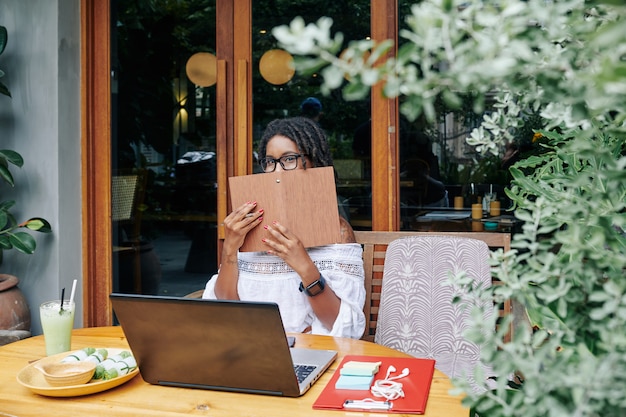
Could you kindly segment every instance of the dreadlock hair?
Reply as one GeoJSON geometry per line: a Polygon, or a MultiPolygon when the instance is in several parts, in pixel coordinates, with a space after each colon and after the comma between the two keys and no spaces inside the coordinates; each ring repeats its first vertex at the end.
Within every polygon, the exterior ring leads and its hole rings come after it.
{"type": "Polygon", "coordinates": [[[274,120],[268,124],[261,138],[259,146],[259,158],[265,158],[267,145],[273,137],[278,135],[286,137],[292,140],[297,146],[300,152],[308,157],[312,162],[314,167],[332,166],[333,162],[330,150],[324,130],[320,127],[318,123],[306,117],[293,117],[274,120]]]}

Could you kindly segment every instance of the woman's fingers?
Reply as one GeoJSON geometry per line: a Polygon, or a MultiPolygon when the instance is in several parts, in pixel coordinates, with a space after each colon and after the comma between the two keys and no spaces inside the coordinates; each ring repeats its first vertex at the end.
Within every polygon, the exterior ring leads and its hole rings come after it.
{"type": "Polygon", "coordinates": [[[303,254],[301,253],[306,251],[298,238],[294,235],[285,227],[276,221],[275,221],[270,225],[263,226],[269,231],[270,237],[263,240],[266,245],[270,247],[270,252],[275,254],[286,260],[290,257],[303,254]]]}
{"type": "Polygon", "coordinates": [[[271,233],[277,237],[283,237],[286,239],[295,238],[296,240],[298,239],[293,236],[289,236],[291,235],[288,229],[277,221],[273,221],[271,227],[269,224],[267,228],[270,232],[271,233]]]}
{"type": "Polygon", "coordinates": [[[265,239],[269,242],[283,245],[288,246],[293,243],[299,243],[298,239],[290,233],[288,229],[276,221],[271,224],[273,225],[268,225],[264,226],[266,230],[270,233],[272,239],[265,239]]]}
{"type": "Polygon", "coordinates": [[[263,209],[253,212],[256,207],[256,202],[248,202],[243,204],[234,210],[226,217],[224,221],[224,225],[232,228],[237,226],[244,227],[249,225],[260,218],[263,213],[263,209]]]}
{"type": "Polygon", "coordinates": [[[232,211],[226,218],[231,221],[239,221],[252,212],[256,206],[256,202],[246,202],[232,211]]]}
{"type": "Polygon", "coordinates": [[[253,212],[256,207],[256,202],[246,202],[234,210],[225,218],[223,223],[225,235],[225,240],[230,241],[227,243],[234,243],[238,250],[242,245],[248,232],[261,223],[263,214],[263,209],[253,212]]]}

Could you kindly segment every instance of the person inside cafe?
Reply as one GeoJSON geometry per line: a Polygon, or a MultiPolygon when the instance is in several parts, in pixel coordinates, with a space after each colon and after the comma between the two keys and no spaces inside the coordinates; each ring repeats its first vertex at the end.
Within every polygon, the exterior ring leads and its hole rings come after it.
{"type": "Polygon", "coordinates": [[[412,180],[412,186],[407,189],[403,190],[403,199],[405,204],[420,207],[449,207],[448,194],[445,184],[441,180],[438,158],[432,151],[432,147],[430,139],[423,131],[403,129],[401,133],[401,167],[400,178],[404,180],[412,180]]]}
{"type": "Polygon", "coordinates": [[[323,108],[320,100],[314,97],[307,97],[300,105],[301,116],[309,118],[319,123],[321,118],[323,114],[322,110],[323,108]]]}
{"type": "MultiPolygon", "coordinates": [[[[356,338],[361,338],[365,327],[363,308],[365,300],[364,275],[361,246],[357,243],[351,225],[340,216],[341,243],[309,248],[305,248],[297,236],[280,223],[280,219],[273,219],[266,227],[271,237],[263,240],[268,250],[261,252],[239,252],[248,232],[262,223],[263,207],[257,207],[256,202],[252,201],[235,208],[224,220],[224,231],[225,235],[219,271],[207,282],[203,298],[272,302],[278,303],[286,332],[299,332],[356,338]]],[[[259,162],[263,173],[332,166],[333,162],[325,133],[315,121],[304,116],[271,121],[262,135],[259,147],[259,162]]]]}

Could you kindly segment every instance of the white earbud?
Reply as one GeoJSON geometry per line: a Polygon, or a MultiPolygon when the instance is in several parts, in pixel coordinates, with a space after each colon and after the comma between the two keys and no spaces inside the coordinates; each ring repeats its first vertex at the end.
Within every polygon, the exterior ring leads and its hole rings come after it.
{"type": "Polygon", "coordinates": [[[389,379],[391,373],[396,372],[396,370],[395,366],[391,365],[390,365],[387,370],[386,376],[385,379],[389,379]]]}
{"type": "Polygon", "coordinates": [[[391,377],[391,374],[397,371],[397,370],[394,365],[390,365],[387,370],[387,374],[386,375],[385,380],[393,380],[402,378],[408,376],[410,372],[409,368],[404,368],[400,374],[396,376],[391,377]]]}
{"type": "Polygon", "coordinates": [[[390,380],[393,380],[402,378],[407,376],[411,373],[410,372],[409,368],[404,368],[400,374],[391,378],[387,378],[390,380]]]}

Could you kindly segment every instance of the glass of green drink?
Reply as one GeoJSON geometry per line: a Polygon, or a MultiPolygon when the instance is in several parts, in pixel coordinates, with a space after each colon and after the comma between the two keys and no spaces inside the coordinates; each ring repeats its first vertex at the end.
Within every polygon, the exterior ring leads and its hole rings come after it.
{"type": "Polygon", "coordinates": [[[40,306],[40,317],[43,330],[46,348],[46,355],[49,356],[59,353],[69,351],[71,347],[71,334],[73,327],[75,308],[74,301],[64,300],[62,310],[60,300],[43,302],[40,306]]]}

